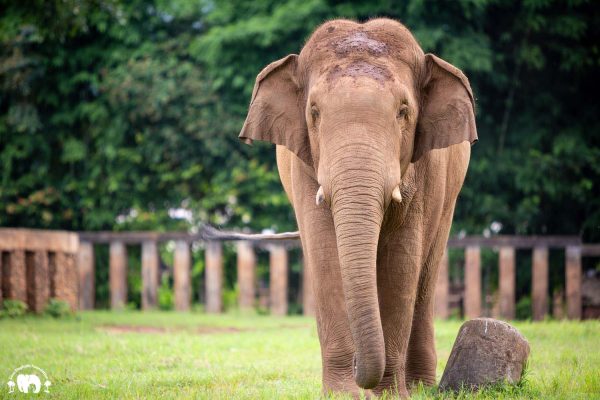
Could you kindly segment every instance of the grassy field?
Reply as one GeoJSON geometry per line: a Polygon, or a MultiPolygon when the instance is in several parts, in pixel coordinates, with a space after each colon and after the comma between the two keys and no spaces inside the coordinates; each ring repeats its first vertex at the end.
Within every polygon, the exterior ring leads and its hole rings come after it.
{"type": "MultiPolygon", "coordinates": [[[[260,399],[293,398],[313,399],[320,396],[320,353],[314,320],[300,317],[278,318],[263,316],[185,314],[160,312],[147,313],[131,312],[116,313],[96,311],[83,313],[75,317],[59,320],[48,317],[30,317],[0,320],[0,398],[33,397],[17,393],[9,394],[6,384],[13,369],[24,364],[33,364],[45,370],[52,383],[49,398],[95,399],[154,398],[260,399]]],[[[501,387],[476,394],[460,393],[457,398],[600,398],[600,321],[580,323],[566,322],[514,323],[531,344],[531,354],[526,378],[517,388],[501,387]]],[[[460,325],[458,321],[441,322],[437,322],[438,382],[460,325]]],[[[412,398],[442,398],[434,389],[419,388],[412,398]]]]}

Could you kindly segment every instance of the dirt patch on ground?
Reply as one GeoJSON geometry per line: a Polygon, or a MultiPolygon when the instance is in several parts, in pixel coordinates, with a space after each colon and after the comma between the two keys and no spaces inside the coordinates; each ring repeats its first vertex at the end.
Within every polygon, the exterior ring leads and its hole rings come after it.
{"type": "Polygon", "coordinates": [[[247,328],[223,327],[199,327],[195,329],[195,331],[200,334],[223,333],[236,333],[253,330],[254,329],[247,328]]]}
{"type": "Polygon", "coordinates": [[[181,332],[185,332],[203,334],[237,333],[251,330],[232,327],[218,327],[206,326],[185,328],[181,327],[167,327],[169,328],[162,327],[144,326],[122,325],[108,325],[99,327],[97,329],[110,334],[140,333],[147,334],[167,334],[181,332]]]}

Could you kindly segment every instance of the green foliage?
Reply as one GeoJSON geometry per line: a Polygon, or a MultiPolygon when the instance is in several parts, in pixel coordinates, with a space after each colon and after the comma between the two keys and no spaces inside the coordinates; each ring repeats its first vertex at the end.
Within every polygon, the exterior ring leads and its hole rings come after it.
{"type": "Polygon", "coordinates": [[[239,290],[236,288],[232,289],[225,289],[222,294],[222,302],[224,311],[229,311],[236,310],[238,306],[239,290]]]}
{"type": "Polygon", "coordinates": [[[158,289],[158,306],[160,310],[172,310],[174,305],[174,293],[172,288],[172,284],[170,283],[167,275],[162,275],[161,283],[158,289]]]}
{"type": "Polygon", "coordinates": [[[599,126],[591,82],[600,63],[598,47],[599,9],[591,2],[485,0],[380,2],[278,1],[193,1],[84,1],[11,3],[0,18],[1,62],[0,129],[1,145],[0,225],[77,229],[184,229],[201,221],[240,228],[287,230],[294,228],[293,216],[279,184],[271,146],[259,144],[251,148],[237,142],[236,137],[244,118],[256,74],[269,62],[299,50],[310,32],[327,18],[342,17],[363,20],[377,16],[393,17],[406,23],[426,51],[433,51],[464,70],[469,76],[478,99],[479,143],[474,147],[470,171],[457,208],[455,230],[481,234],[494,221],[502,223],[502,233],[545,234],[582,234],[587,241],[599,240],[600,202],[599,126]],[[170,217],[167,210],[182,207],[192,212],[187,221],[170,217]]]}
{"type": "Polygon", "coordinates": [[[73,315],[70,306],[67,302],[52,298],[50,300],[45,308],[44,313],[55,318],[62,318],[73,315]]]}
{"type": "Polygon", "coordinates": [[[532,315],[532,302],[530,296],[523,296],[516,304],[516,308],[515,313],[516,319],[523,320],[531,319],[532,315]]]}
{"type": "Polygon", "coordinates": [[[19,300],[14,300],[6,299],[2,301],[2,306],[0,309],[0,318],[3,317],[15,318],[24,316],[28,310],[27,304],[19,300]]]}
{"type": "Polygon", "coordinates": [[[3,144],[0,155],[3,164],[0,191],[0,224],[69,229],[186,229],[190,224],[168,217],[167,209],[181,207],[193,211],[192,222],[207,221],[218,224],[262,228],[265,220],[256,210],[261,206],[274,206],[268,226],[280,225],[285,229],[293,229],[291,214],[270,161],[250,162],[232,132],[238,129],[240,115],[230,119],[204,66],[189,56],[196,40],[202,36],[206,6],[200,1],[156,2],[137,1],[132,3],[84,3],[78,7],[70,3],[36,4],[19,7],[14,4],[0,21],[0,27],[16,19],[23,24],[4,33],[1,76],[3,92],[0,102],[0,133],[3,144]],[[48,11],[65,18],[49,33],[43,25],[48,11]],[[263,178],[264,196],[255,200],[252,191],[254,180],[263,178]],[[88,11],[83,22],[73,16],[73,7],[88,11]],[[229,174],[235,167],[238,171],[234,181],[229,174]]]}

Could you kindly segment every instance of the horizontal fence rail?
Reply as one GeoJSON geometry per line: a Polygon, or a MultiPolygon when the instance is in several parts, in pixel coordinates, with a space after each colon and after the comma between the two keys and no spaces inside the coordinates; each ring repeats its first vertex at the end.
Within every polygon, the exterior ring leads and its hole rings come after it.
{"type": "MultiPolygon", "coordinates": [[[[144,311],[158,307],[158,296],[160,260],[158,249],[159,243],[174,242],[173,271],[174,309],[181,311],[189,310],[192,302],[191,271],[191,245],[202,242],[204,249],[205,267],[204,288],[206,313],[220,313],[223,309],[222,298],[224,269],[222,242],[236,242],[238,304],[241,309],[254,308],[258,296],[256,282],[257,249],[267,250],[269,254],[269,271],[268,304],[272,315],[285,315],[288,311],[288,279],[289,269],[288,250],[300,247],[299,232],[279,234],[251,234],[222,231],[207,226],[197,233],[177,232],[90,232],[68,233],[69,244],[60,244],[45,231],[18,229],[0,229],[0,251],[2,252],[0,298],[20,298],[38,304],[28,298],[26,267],[20,267],[19,259],[21,252],[37,255],[30,263],[44,263],[42,254],[73,254],[77,269],[78,306],[82,309],[94,309],[95,289],[95,266],[94,245],[109,245],[109,269],[110,305],[113,310],[122,309],[127,304],[127,246],[137,245],[141,247],[141,275],[142,279],[141,306],[144,311]]],[[[464,249],[464,291],[459,296],[450,293],[448,250],[441,260],[435,296],[435,313],[440,319],[449,317],[451,303],[462,301],[465,318],[482,316],[482,281],[481,248],[495,248],[499,255],[498,310],[500,318],[515,319],[516,275],[516,249],[532,249],[531,276],[532,319],[541,321],[548,313],[548,260],[549,248],[565,249],[565,286],[566,316],[571,319],[581,319],[582,257],[600,257],[600,244],[583,244],[578,236],[504,236],[500,235],[491,237],[471,236],[450,238],[447,248],[464,249]]],[[[301,294],[303,310],[306,315],[314,315],[314,303],[309,269],[304,269],[302,273],[301,294]]],[[[48,278],[36,279],[30,271],[30,277],[34,290],[45,285],[34,282],[48,278]]]]}

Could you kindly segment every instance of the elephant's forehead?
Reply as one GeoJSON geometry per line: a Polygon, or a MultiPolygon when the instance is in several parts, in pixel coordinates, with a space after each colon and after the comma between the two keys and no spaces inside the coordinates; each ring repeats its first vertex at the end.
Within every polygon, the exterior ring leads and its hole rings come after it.
{"type": "Polygon", "coordinates": [[[311,41],[307,44],[309,57],[313,61],[329,61],[333,62],[337,60],[354,60],[389,59],[390,55],[398,51],[393,49],[395,43],[389,43],[382,34],[367,30],[361,27],[360,28],[348,29],[348,27],[339,27],[330,33],[322,31],[315,34],[311,41]]]}
{"type": "Polygon", "coordinates": [[[361,76],[372,78],[380,84],[399,78],[402,82],[419,74],[423,55],[422,51],[410,33],[403,25],[391,20],[381,19],[362,24],[344,20],[338,20],[330,21],[318,28],[308,40],[300,55],[301,67],[309,74],[311,82],[323,78],[330,84],[335,82],[342,77],[350,77],[355,78],[361,76]]]}
{"type": "Polygon", "coordinates": [[[380,57],[388,54],[389,50],[388,45],[385,43],[369,36],[367,32],[358,31],[356,32],[351,32],[346,36],[339,39],[331,41],[329,45],[338,57],[347,57],[353,54],[360,53],[367,54],[374,57],[380,57]]]}
{"type": "Polygon", "coordinates": [[[346,77],[357,78],[361,76],[371,78],[381,85],[384,85],[386,81],[389,81],[393,79],[392,74],[388,68],[384,65],[377,65],[364,61],[354,61],[354,62],[343,64],[335,64],[328,72],[326,78],[327,82],[331,85],[335,83],[339,78],[346,77]]]}

